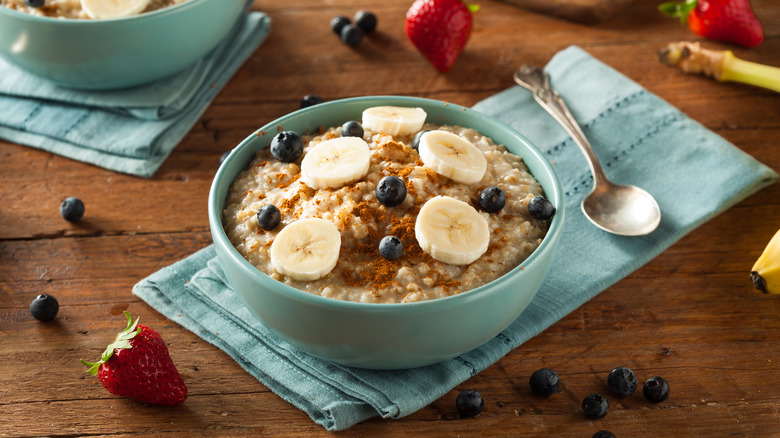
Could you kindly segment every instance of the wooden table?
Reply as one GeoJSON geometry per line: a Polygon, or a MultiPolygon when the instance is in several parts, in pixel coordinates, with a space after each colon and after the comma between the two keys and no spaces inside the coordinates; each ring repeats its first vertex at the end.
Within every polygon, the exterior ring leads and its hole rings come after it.
{"type": "MultiPolygon", "coordinates": [[[[657,0],[643,0],[611,21],[588,27],[534,13],[501,2],[482,0],[471,41],[450,74],[437,73],[410,44],[403,31],[404,16],[411,0],[322,2],[318,0],[259,1],[254,6],[272,17],[273,33],[232,79],[154,177],[148,180],[120,174],[1,140],[0,200],[0,436],[182,435],[323,436],[328,433],[245,372],[226,354],[164,317],[130,293],[137,281],[211,243],[205,201],[220,155],[261,125],[298,108],[301,97],[312,92],[327,100],[371,94],[419,95],[469,106],[512,85],[511,74],[521,63],[543,65],[557,52],[575,43],[774,169],[780,171],[780,95],[765,90],[685,75],[656,61],[656,50],[670,41],[695,38],[687,28],[656,13],[657,0]],[[191,393],[180,408],[157,408],[112,396],[83,371],[79,358],[94,359],[121,327],[125,309],[162,333],[191,393]],[[329,19],[339,14],[351,15],[359,9],[371,9],[379,18],[378,32],[354,50],[340,43],[329,28],[329,19]],[[56,320],[48,324],[33,320],[27,306],[40,293],[54,294],[62,307],[56,320]],[[86,203],[86,218],[76,226],[61,220],[57,206],[66,196],[78,196],[86,203]]],[[[602,428],[622,437],[681,436],[778,436],[780,432],[780,297],[758,293],[748,279],[750,267],[780,224],[780,184],[753,195],[699,228],[653,260],[490,367],[423,409],[401,420],[372,419],[338,435],[348,436],[551,436],[588,437],[602,428]],[[641,380],[658,374],[670,381],[671,397],[661,404],[646,403],[640,393],[612,404],[609,415],[598,421],[586,421],[579,407],[584,396],[604,391],[608,372],[620,365],[632,368],[641,380]],[[548,399],[533,397],[528,386],[529,375],[541,366],[556,369],[562,380],[562,392],[548,399]],[[459,419],[454,401],[463,389],[479,390],[485,401],[484,411],[474,419],[459,419]]],[[[765,43],[751,51],[707,41],[707,47],[733,50],[738,57],[780,66],[780,8],[775,0],[752,0],[768,31],[765,43]]]]}

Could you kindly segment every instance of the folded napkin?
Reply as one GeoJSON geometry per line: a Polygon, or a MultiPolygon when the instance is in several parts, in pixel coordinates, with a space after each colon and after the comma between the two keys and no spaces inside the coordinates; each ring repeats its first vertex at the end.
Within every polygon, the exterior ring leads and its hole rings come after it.
{"type": "Polygon", "coordinates": [[[37,148],[116,171],[150,178],[195,123],[227,81],[268,35],[270,28],[270,17],[260,12],[250,12],[241,16],[232,30],[220,44],[192,67],[172,76],[149,84],[118,90],[100,91],[78,90],[61,87],[49,81],[36,77],[0,60],[0,138],[37,148]]]}
{"type": "Polygon", "coordinates": [[[483,345],[455,359],[422,368],[394,371],[373,371],[340,366],[311,357],[277,338],[243,308],[236,293],[229,289],[211,245],[136,284],[132,292],[159,311],[221,349],[273,391],[308,414],[328,430],[341,430],[373,416],[399,418],[422,408],[494,362],[645,263],[699,225],[778,178],[774,172],[646,90],[575,46],[556,55],[547,66],[553,84],[568,103],[602,160],[608,176],[619,182],[641,185],[658,199],[664,218],[658,230],[645,237],[625,237],[608,234],[586,221],[578,205],[593,183],[583,155],[551,117],[535,103],[530,93],[518,85],[476,104],[475,109],[498,118],[524,134],[543,151],[559,173],[566,195],[566,213],[559,251],[551,272],[531,304],[510,327],[483,345]]]}

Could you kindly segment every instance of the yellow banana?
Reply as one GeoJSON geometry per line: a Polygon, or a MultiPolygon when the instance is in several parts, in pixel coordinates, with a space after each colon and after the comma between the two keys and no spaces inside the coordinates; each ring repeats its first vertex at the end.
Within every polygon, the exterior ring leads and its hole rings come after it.
{"type": "Polygon", "coordinates": [[[780,294],[780,229],[769,242],[763,252],[752,267],[750,277],[753,282],[755,287],[764,293],[780,294]]]}

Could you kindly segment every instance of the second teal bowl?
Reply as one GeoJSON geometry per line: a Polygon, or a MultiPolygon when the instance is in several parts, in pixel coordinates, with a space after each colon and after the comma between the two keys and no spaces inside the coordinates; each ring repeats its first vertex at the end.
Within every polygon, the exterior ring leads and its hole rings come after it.
{"type": "Polygon", "coordinates": [[[523,312],[540,287],[551,265],[563,226],[564,202],[560,182],[553,168],[540,152],[518,133],[499,121],[465,107],[435,100],[394,96],[378,96],[346,99],[317,105],[294,112],[272,122],[253,133],[233,150],[220,167],[212,183],[208,204],[210,228],[219,261],[231,285],[243,298],[247,307],[270,329],[287,342],[314,356],[348,366],[377,369],[412,368],[436,363],[463,354],[496,336],[523,312]],[[381,105],[412,106],[424,108],[428,115],[427,122],[470,127],[487,136],[522,158],[557,210],[546,236],[535,252],[518,267],[496,280],[476,289],[453,296],[422,302],[399,304],[355,303],[326,298],[304,292],[272,279],[245,260],[230,242],[222,225],[222,211],[232,181],[249,163],[257,151],[268,146],[273,136],[282,129],[301,133],[316,132],[319,127],[338,126],[349,120],[360,120],[363,109],[381,105]]]}

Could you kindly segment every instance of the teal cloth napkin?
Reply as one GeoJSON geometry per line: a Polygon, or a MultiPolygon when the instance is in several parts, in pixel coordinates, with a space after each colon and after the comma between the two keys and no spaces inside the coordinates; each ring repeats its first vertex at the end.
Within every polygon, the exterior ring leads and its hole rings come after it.
{"type": "Polygon", "coordinates": [[[241,16],[229,34],[218,46],[192,67],[170,77],[145,85],[118,90],[96,91],[68,89],[32,75],[0,60],[0,138],[41,149],[119,172],[145,177],[151,177],[200,117],[217,94],[234,73],[265,39],[270,30],[270,18],[262,12],[250,12],[241,16]]]}
{"type": "Polygon", "coordinates": [[[588,223],[578,206],[592,184],[589,169],[580,151],[551,117],[535,103],[530,93],[517,85],[479,103],[473,108],[500,119],[524,134],[543,151],[559,173],[566,195],[566,217],[557,260],[537,296],[513,324],[493,339],[460,357],[427,367],[396,371],[377,371],[349,368],[319,360],[299,351],[272,334],[243,308],[236,293],[229,289],[211,245],[139,282],[132,291],[160,312],[226,352],[256,378],[286,400],[309,414],[313,420],[329,430],[342,430],[371,417],[400,418],[422,408],[508,353],[663,251],[687,233],[740,200],[777,180],[777,174],[712,132],[577,47],[571,47],[557,54],[546,67],[553,84],[567,101],[602,160],[607,174],[618,182],[637,184],[656,196],[664,216],[659,229],[646,237],[623,237],[609,234],[588,223]]]}

